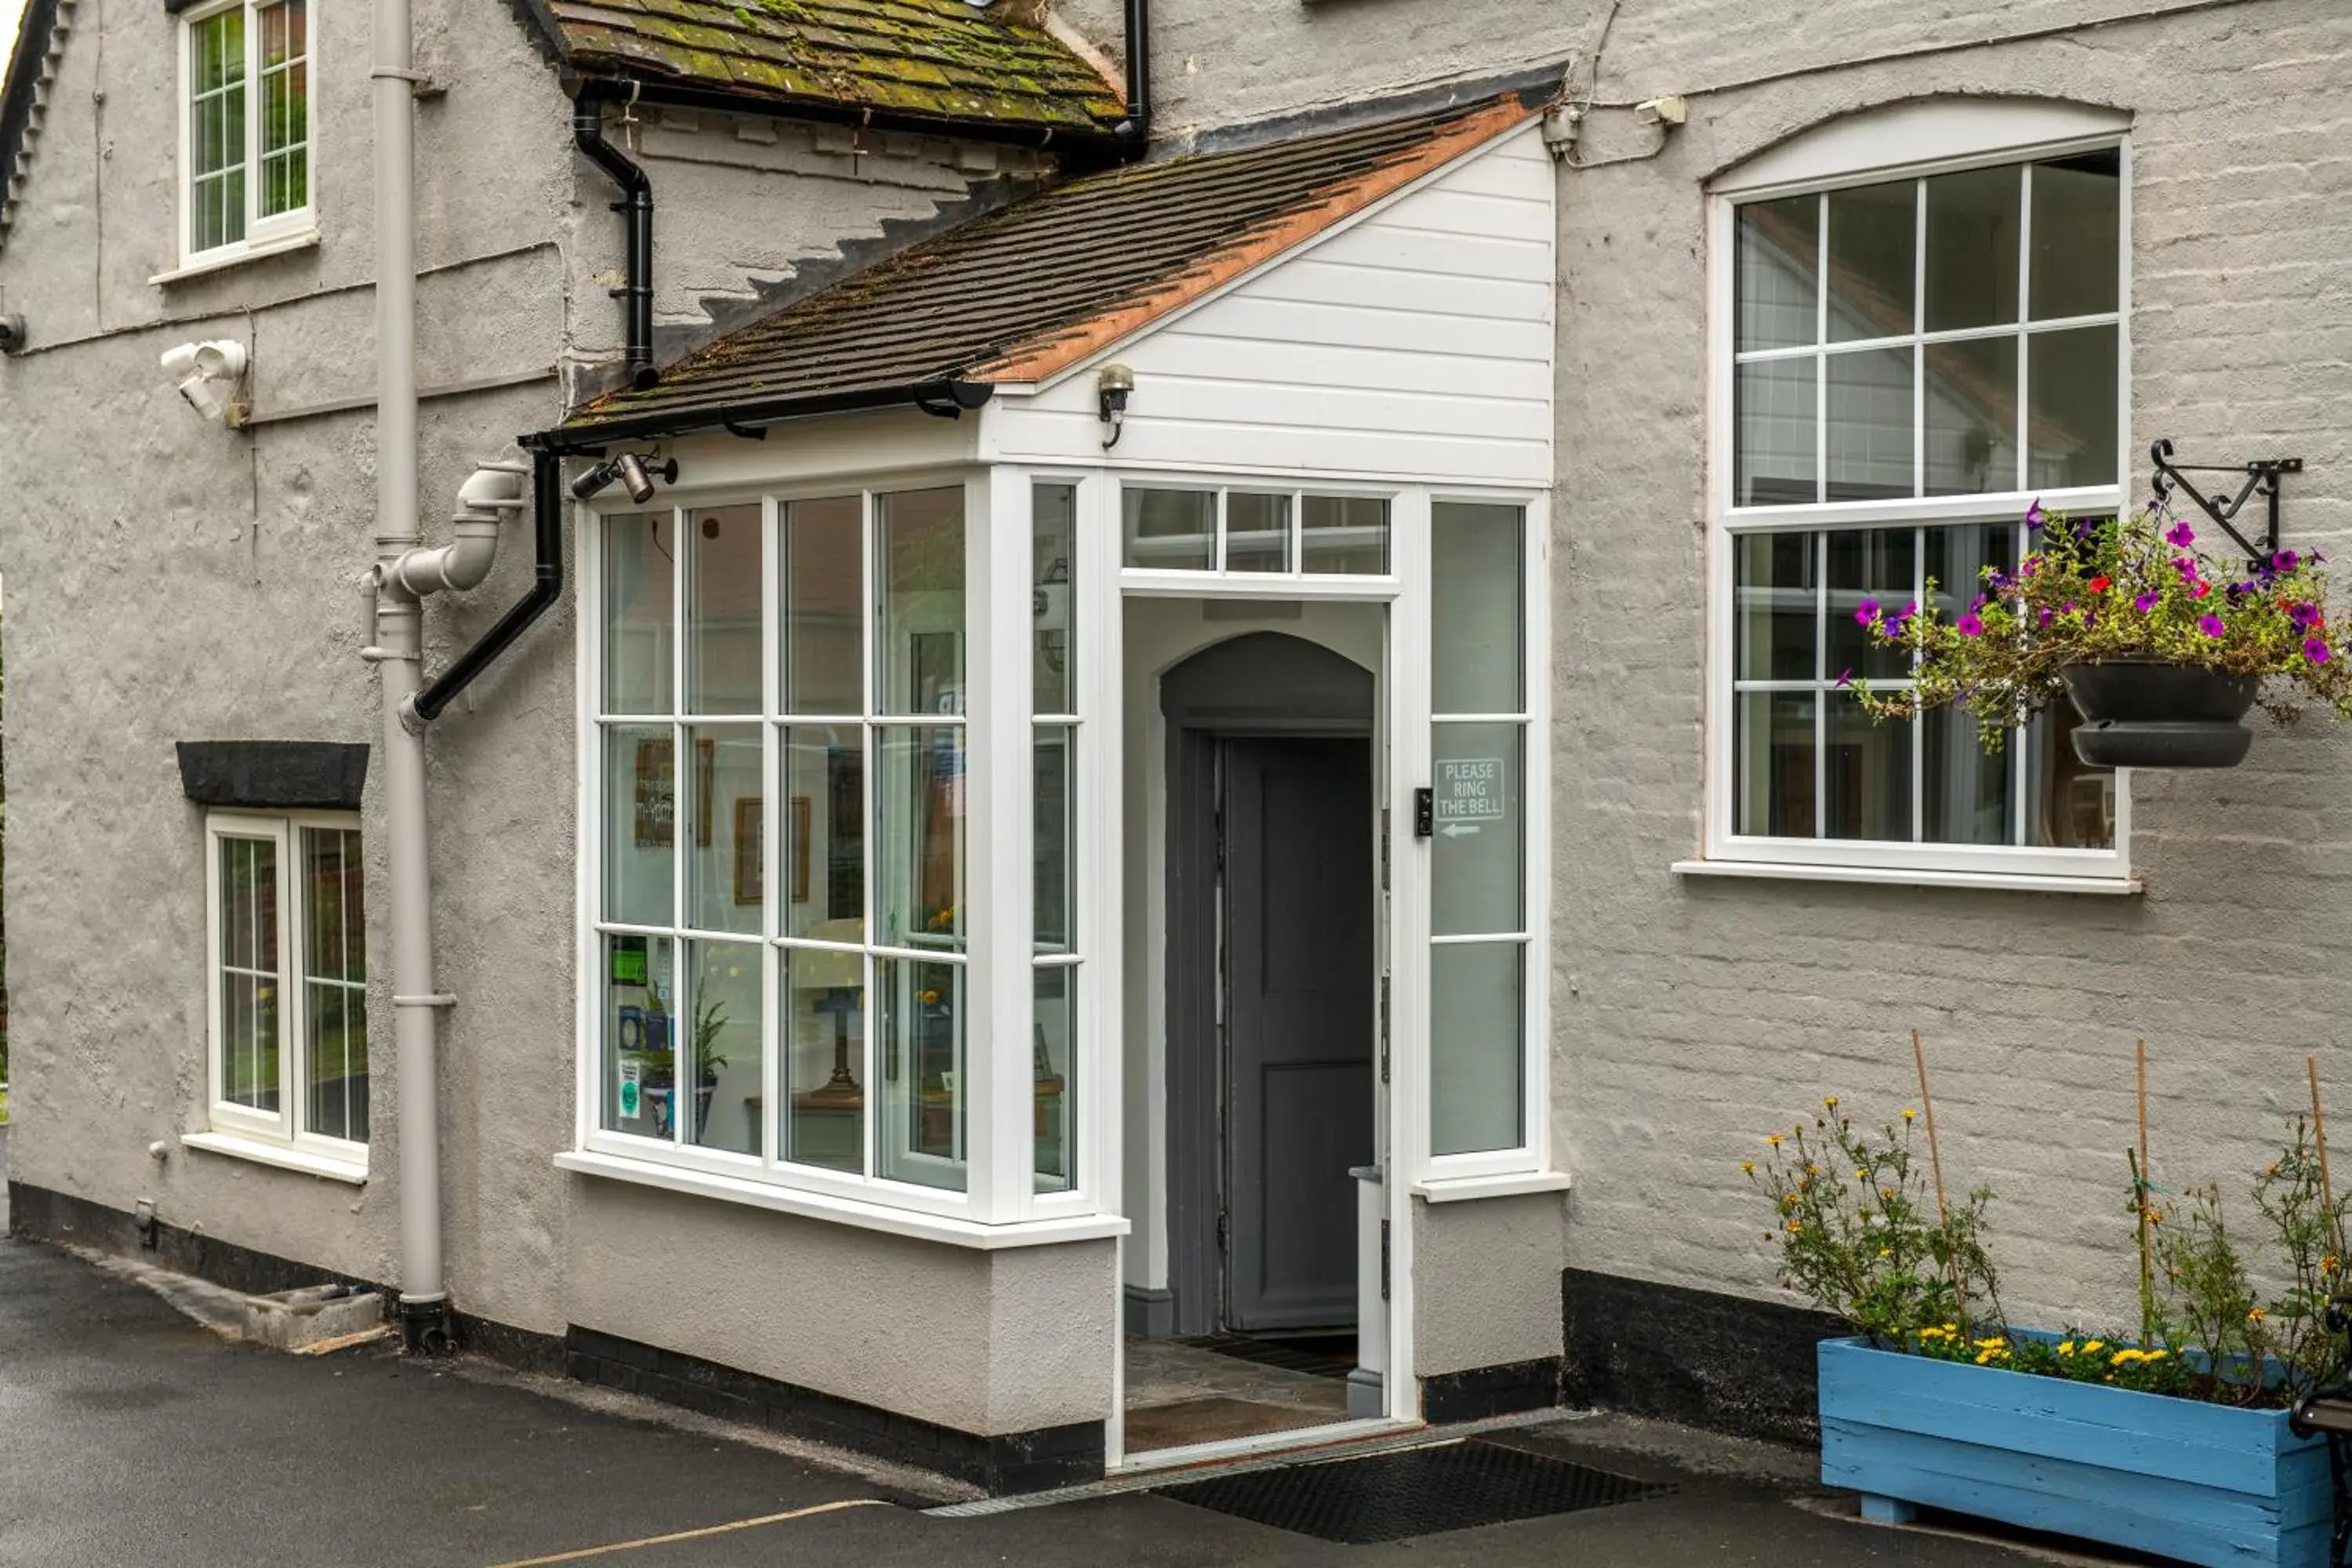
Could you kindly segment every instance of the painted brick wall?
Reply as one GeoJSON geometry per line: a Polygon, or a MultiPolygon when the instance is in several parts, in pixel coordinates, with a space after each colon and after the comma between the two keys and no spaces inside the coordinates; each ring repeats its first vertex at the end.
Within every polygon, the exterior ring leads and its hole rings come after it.
{"type": "MultiPolygon", "coordinates": [[[[1556,672],[1555,1126],[1575,1180],[1570,1247],[1574,1266],[1716,1289],[1769,1289],[1764,1214],[1736,1167],[1826,1090],[1869,1117],[1916,1102],[1907,1031],[1927,1037],[1953,1180],[1992,1185],[2012,1311],[2034,1321],[2122,1321],[2133,1291],[2123,1152],[2133,1139],[2133,1039],[2145,1034],[2154,1055],[2156,1172],[2169,1184],[2220,1174],[2238,1197],[2304,1097],[2304,1054],[2315,1050],[2352,1119],[2352,1062],[2337,1030],[2352,994],[2339,954],[2352,932],[2352,812],[2343,787],[2352,737],[2321,720],[2261,738],[2237,772],[2135,779],[2133,857],[2148,891],[2130,900],[1674,879],[1667,864],[1700,850],[1705,271],[1702,180],[1801,127],[1857,108],[1935,92],[2058,95],[2135,111],[2132,454],[2160,434],[2211,461],[2294,453],[2311,464],[2284,510],[2292,542],[2336,548],[2352,525],[2352,165],[2342,100],[2352,78],[2352,16],[2324,0],[2276,0],[2026,43],[1840,69],[1693,100],[1693,122],[1655,159],[1563,175],[1559,475],[1556,672]]],[[[1818,10],[1807,32],[1848,19],[1865,30],[1874,5],[1818,10]]]]}

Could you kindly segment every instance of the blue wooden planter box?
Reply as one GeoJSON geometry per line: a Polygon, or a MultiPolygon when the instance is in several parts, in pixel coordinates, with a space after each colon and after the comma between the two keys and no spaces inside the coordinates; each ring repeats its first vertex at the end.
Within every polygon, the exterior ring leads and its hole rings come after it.
{"type": "Polygon", "coordinates": [[[1901,1521],[1924,1506],[2138,1550],[2211,1568],[2326,1568],[2333,1499],[2326,1440],[2294,1436],[2283,1411],[2252,1411],[1883,1351],[1859,1340],[1836,1340],[1819,1345],[1819,1395],[1824,1483],[1861,1492],[1865,1517],[1901,1521]]]}

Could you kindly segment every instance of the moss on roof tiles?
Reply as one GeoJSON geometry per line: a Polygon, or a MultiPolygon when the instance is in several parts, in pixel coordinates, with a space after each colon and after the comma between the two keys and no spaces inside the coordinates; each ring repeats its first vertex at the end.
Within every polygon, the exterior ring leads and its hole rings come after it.
{"type": "Polygon", "coordinates": [[[1120,98],[1095,69],[1008,0],[982,8],[961,0],[553,0],[552,8],[575,68],[673,79],[730,91],[953,120],[982,120],[1082,132],[1106,131],[1124,118],[1120,98]]]}

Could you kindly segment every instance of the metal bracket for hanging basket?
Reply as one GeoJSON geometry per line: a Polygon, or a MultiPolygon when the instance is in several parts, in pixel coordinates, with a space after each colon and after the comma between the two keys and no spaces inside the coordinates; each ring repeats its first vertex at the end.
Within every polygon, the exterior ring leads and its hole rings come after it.
{"type": "Polygon", "coordinates": [[[2269,562],[2281,549],[2279,508],[2281,476],[2302,473],[2304,465],[2300,458],[2269,458],[2226,466],[2176,465],[2172,460],[2174,448],[2169,439],[2158,439],[2151,447],[2154,494],[2160,502],[2177,488],[2246,552],[2249,559],[2259,564],[2269,562]],[[2185,476],[2190,472],[2224,473],[2244,476],[2244,482],[2234,498],[2226,501],[2206,496],[2185,476]],[[2259,493],[2266,500],[2267,531],[2260,548],[2234,526],[2234,521],[2247,501],[2259,493]]]}

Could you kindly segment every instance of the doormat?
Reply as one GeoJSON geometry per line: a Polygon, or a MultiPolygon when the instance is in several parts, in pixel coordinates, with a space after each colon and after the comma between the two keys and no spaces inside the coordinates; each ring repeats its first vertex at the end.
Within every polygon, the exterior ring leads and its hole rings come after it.
{"type": "Polygon", "coordinates": [[[1344,1544],[1376,1543],[1639,1500],[1670,1493],[1673,1486],[1654,1484],[1496,1444],[1468,1441],[1225,1476],[1160,1489],[1160,1495],[1288,1531],[1344,1544]]]}

